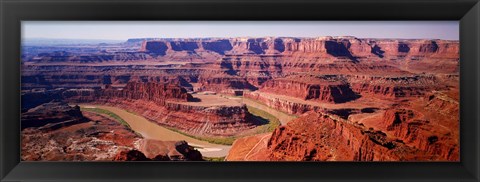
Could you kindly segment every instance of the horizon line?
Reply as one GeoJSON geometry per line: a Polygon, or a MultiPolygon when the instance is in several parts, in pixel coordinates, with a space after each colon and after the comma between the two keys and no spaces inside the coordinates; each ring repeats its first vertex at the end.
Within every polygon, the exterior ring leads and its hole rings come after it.
{"type": "Polygon", "coordinates": [[[360,37],[348,35],[343,35],[341,36],[243,36],[221,37],[134,37],[123,39],[112,39],[104,38],[106,39],[84,38],[60,38],[38,37],[21,37],[21,41],[29,39],[39,39],[62,40],[94,40],[117,41],[127,41],[131,39],[199,39],[220,38],[218,39],[225,38],[223,39],[232,38],[269,38],[267,37],[276,38],[320,38],[331,37],[335,38],[340,37],[352,37],[360,39],[384,39],[407,40],[440,40],[455,41],[459,41],[459,39],[453,39],[431,38],[406,38],[384,37],[360,37]]]}

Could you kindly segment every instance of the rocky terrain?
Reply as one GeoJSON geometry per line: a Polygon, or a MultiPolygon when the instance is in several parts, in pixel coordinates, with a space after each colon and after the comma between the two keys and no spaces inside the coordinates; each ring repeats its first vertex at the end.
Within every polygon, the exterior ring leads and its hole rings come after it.
{"type": "Polygon", "coordinates": [[[192,160],[203,160],[201,154],[190,146],[185,142],[167,142],[144,139],[129,128],[108,117],[90,112],[80,111],[78,106],[72,107],[63,102],[53,101],[36,107],[22,114],[22,138],[21,152],[22,160],[27,161],[138,161],[157,160],[162,161],[177,160],[181,161],[192,160]],[[162,151],[149,149],[156,147],[145,148],[145,143],[156,143],[161,144],[162,151]],[[142,158],[143,152],[148,153],[153,158],[142,158]]]}
{"type": "Polygon", "coordinates": [[[381,76],[385,74],[392,75],[427,72],[432,73],[458,73],[459,47],[458,41],[429,40],[360,39],[353,37],[322,37],[318,38],[256,38],[206,39],[163,39],[144,41],[138,51],[128,54],[139,54],[149,58],[136,57],[129,59],[120,58],[124,52],[112,52],[84,53],[92,55],[60,53],[46,53],[28,56],[23,62],[22,82],[24,88],[41,87],[68,87],[74,85],[85,87],[100,87],[104,84],[124,84],[130,81],[157,81],[179,77],[192,84],[207,85],[212,83],[226,85],[232,88],[245,89],[254,89],[271,77],[280,77],[291,72],[307,72],[319,74],[373,75],[381,76]],[[112,55],[107,59],[103,60],[91,60],[89,56],[96,56],[100,54],[112,55]]]}
{"type": "Polygon", "coordinates": [[[164,141],[144,139],[139,142],[141,150],[133,149],[127,150],[123,150],[114,156],[113,161],[203,161],[201,153],[197,150],[190,146],[184,141],[175,142],[171,141],[164,141]]]}
{"type": "MultiPolygon", "coordinates": [[[[115,88],[108,85],[103,89],[75,89],[57,90],[57,92],[43,91],[25,92],[21,97],[30,99],[38,96],[46,100],[51,100],[58,99],[72,103],[86,103],[115,106],[141,115],[150,120],[161,125],[174,128],[192,135],[205,136],[232,136],[249,129],[255,127],[255,121],[250,119],[246,106],[238,103],[211,105],[215,100],[208,98],[201,99],[192,97],[185,89],[175,84],[147,82],[148,83],[136,82],[129,82],[125,87],[115,88]]],[[[214,97],[219,99],[226,100],[218,97],[214,97]]],[[[30,124],[25,119],[26,124],[30,124]]]]}
{"type": "MultiPolygon", "coordinates": [[[[400,139],[389,135],[381,131],[366,127],[364,124],[348,121],[335,116],[319,112],[309,112],[298,119],[276,129],[271,136],[265,135],[248,137],[237,140],[226,160],[229,161],[258,160],[273,161],[316,161],[388,161],[443,160],[455,160],[460,155],[457,146],[446,145],[438,142],[438,137],[433,135],[422,139],[412,139],[422,144],[411,144],[412,141],[405,138],[400,139]],[[252,146],[244,143],[257,144],[252,146]],[[253,140],[250,142],[243,142],[246,140],[253,140]]],[[[443,138],[447,142],[453,138],[443,138]]]]}
{"type": "MultiPolygon", "coordinates": [[[[159,39],[132,39],[120,44],[87,48],[35,47],[25,47],[22,64],[22,129],[28,130],[46,125],[57,125],[61,128],[79,125],[86,121],[78,108],[56,108],[57,112],[48,114],[56,117],[40,118],[42,111],[38,107],[50,107],[51,102],[84,103],[113,106],[139,115],[157,124],[191,136],[220,138],[237,137],[225,160],[364,161],[459,161],[459,42],[447,40],[405,39],[373,39],[344,36],[338,37],[297,38],[290,37],[159,39]],[[260,105],[298,119],[287,122],[282,120],[283,125],[264,133],[252,132],[263,123],[251,115],[249,108],[260,105]]],[[[190,154],[188,147],[174,150],[176,142],[148,142],[151,147],[137,148],[131,147],[114,157],[119,160],[164,160],[166,154],[196,158],[198,154],[190,154]],[[150,149],[161,153],[150,154],[150,149]]]]}
{"type": "Polygon", "coordinates": [[[22,122],[21,129],[30,128],[40,128],[48,130],[65,126],[73,125],[88,121],[83,115],[78,106],[70,107],[67,103],[62,101],[53,100],[51,101],[40,105],[23,112],[21,118],[22,122]]]}
{"type": "Polygon", "coordinates": [[[276,93],[280,93],[287,90],[284,94],[288,96],[296,97],[305,100],[317,100],[325,102],[336,103],[341,103],[350,101],[355,99],[359,97],[350,87],[348,82],[346,82],[341,79],[337,79],[335,75],[323,75],[319,76],[311,75],[291,75],[283,78],[279,78],[270,80],[264,83],[259,91],[265,92],[276,93]]]}

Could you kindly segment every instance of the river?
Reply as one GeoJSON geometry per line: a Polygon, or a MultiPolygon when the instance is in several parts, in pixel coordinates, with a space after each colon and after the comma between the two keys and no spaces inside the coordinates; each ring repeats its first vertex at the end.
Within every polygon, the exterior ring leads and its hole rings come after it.
{"type": "MultiPolygon", "coordinates": [[[[231,146],[225,145],[214,144],[199,140],[176,132],[168,129],[148,120],[141,116],[134,114],[122,109],[115,107],[100,105],[88,105],[82,104],[81,107],[88,108],[98,108],[102,109],[107,110],[117,115],[127,122],[130,126],[132,130],[141,134],[144,138],[151,139],[166,141],[177,141],[184,140],[201,152],[203,156],[208,157],[222,157],[226,156],[231,148],[231,146]]],[[[269,113],[278,118],[282,125],[284,125],[295,118],[295,116],[289,115],[271,108],[265,105],[261,104],[249,99],[241,99],[229,98],[238,101],[247,105],[264,111],[269,113]]]]}
{"type": "Polygon", "coordinates": [[[97,105],[80,105],[81,107],[88,108],[98,108],[102,109],[107,110],[117,115],[127,122],[130,126],[132,130],[141,134],[144,138],[148,139],[152,139],[166,141],[177,141],[184,140],[201,152],[203,156],[210,157],[225,157],[232,146],[224,145],[213,144],[203,141],[175,132],[150,121],[143,117],[126,111],[122,109],[114,107],[109,106],[97,105]]]}
{"type": "Polygon", "coordinates": [[[297,118],[295,117],[297,116],[287,114],[285,113],[272,108],[258,102],[254,100],[245,98],[242,98],[240,101],[248,106],[256,108],[264,111],[276,117],[280,121],[281,125],[285,125],[290,121],[297,118]]]}

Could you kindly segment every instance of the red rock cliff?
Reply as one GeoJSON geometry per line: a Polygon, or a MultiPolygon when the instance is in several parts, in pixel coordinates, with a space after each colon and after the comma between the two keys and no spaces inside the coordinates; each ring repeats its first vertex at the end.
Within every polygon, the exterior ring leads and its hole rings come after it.
{"type": "Polygon", "coordinates": [[[357,98],[357,95],[353,92],[348,83],[339,79],[334,75],[325,75],[321,76],[307,75],[293,75],[283,78],[275,79],[265,82],[262,86],[260,90],[264,92],[269,92],[296,97],[305,100],[316,100],[325,102],[336,103],[340,103],[349,101],[357,98]]]}
{"type": "Polygon", "coordinates": [[[188,101],[192,99],[192,96],[183,88],[177,85],[148,82],[148,83],[133,82],[129,82],[123,89],[118,89],[108,88],[103,90],[102,97],[118,97],[127,99],[142,100],[151,101],[164,105],[165,100],[184,101],[188,101]]]}
{"type": "Polygon", "coordinates": [[[212,136],[231,136],[248,129],[255,127],[253,121],[248,120],[249,114],[245,105],[217,106],[206,106],[190,104],[194,100],[191,95],[184,89],[178,85],[157,83],[151,83],[131,82],[122,88],[116,88],[110,87],[100,90],[89,90],[92,92],[88,92],[77,90],[69,91],[64,95],[66,100],[79,103],[86,102],[90,102],[118,107],[138,114],[143,116],[151,121],[163,126],[171,127],[193,135],[212,136]],[[87,96],[86,92],[94,95],[87,96]]]}
{"type": "Polygon", "coordinates": [[[361,39],[348,36],[342,37],[295,38],[281,37],[245,38],[203,39],[161,39],[150,41],[145,41],[142,46],[141,51],[149,52],[164,55],[169,51],[179,51],[200,52],[204,51],[213,52],[217,54],[261,54],[268,55],[273,54],[290,55],[294,55],[298,54],[326,58],[345,58],[354,60],[366,58],[370,59],[387,57],[390,59],[397,59],[410,58],[417,59],[425,57],[430,58],[451,58],[453,59],[458,58],[459,50],[459,46],[458,41],[434,40],[419,40],[373,39],[361,39]]]}
{"type": "Polygon", "coordinates": [[[264,137],[268,137],[268,135],[262,137],[260,140],[258,136],[247,137],[245,140],[251,139],[259,142],[259,147],[255,145],[253,149],[249,146],[242,147],[243,142],[236,142],[232,147],[232,151],[236,151],[247,156],[241,156],[233,154],[229,154],[226,160],[270,160],[303,161],[403,161],[426,160],[446,160],[441,156],[429,155],[424,151],[408,146],[403,143],[396,140],[389,139],[385,133],[370,129],[366,129],[363,125],[350,122],[334,116],[317,112],[310,112],[295,120],[290,122],[285,126],[281,126],[276,129],[266,144],[262,143],[264,137]],[[250,151],[249,153],[240,151],[250,151]]]}
{"type": "Polygon", "coordinates": [[[449,160],[454,161],[459,159],[459,149],[457,139],[458,135],[451,131],[437,126],[438,122],[429,120],[422,119],[422,114],[412,110],[404,109],[390,109],[385,112],[383,123],[386,127],[386,130],[402,140],[407,144],[426,152],[427,155],[438,156],[439,160],[449,160]]]}
{"type": "Polygon", "coordinates": [[[404,145],[387,139],[384,133],[371,130],[366,130],[362,127],[341,119],[324,114],[316,113],[310,113],[284,126],[277,128],[272,135],[268,147],[272,152],[270,157],[276,160],[282,160],[307,161],[311,160],[322,161],[327,161],[331,160],[336,161],[393,161],[412,160],[410,155],[415,154],[415,150],[404,145]]]}

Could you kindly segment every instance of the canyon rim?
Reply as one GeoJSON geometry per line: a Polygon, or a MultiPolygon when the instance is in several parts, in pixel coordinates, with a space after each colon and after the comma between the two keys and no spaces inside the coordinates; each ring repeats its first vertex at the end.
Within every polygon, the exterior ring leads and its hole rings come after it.
{"type": "MultiPolygon", "coordinates": [[[[355,37],[355,29],[351,34],[326,36],[216,36],[193,38],[163,37],[128,38],[120,41],[86,41],[71,39],[23,39],[21,60],[21,158],[25,161],[423,161],[460,161],[459,100],[459,58],[460,44],[458,40],[435,38],[378,38],[373,35],[368,38],[355,37]]],[[[36,31],[32,28],[24,30],[36,31]]]]}

